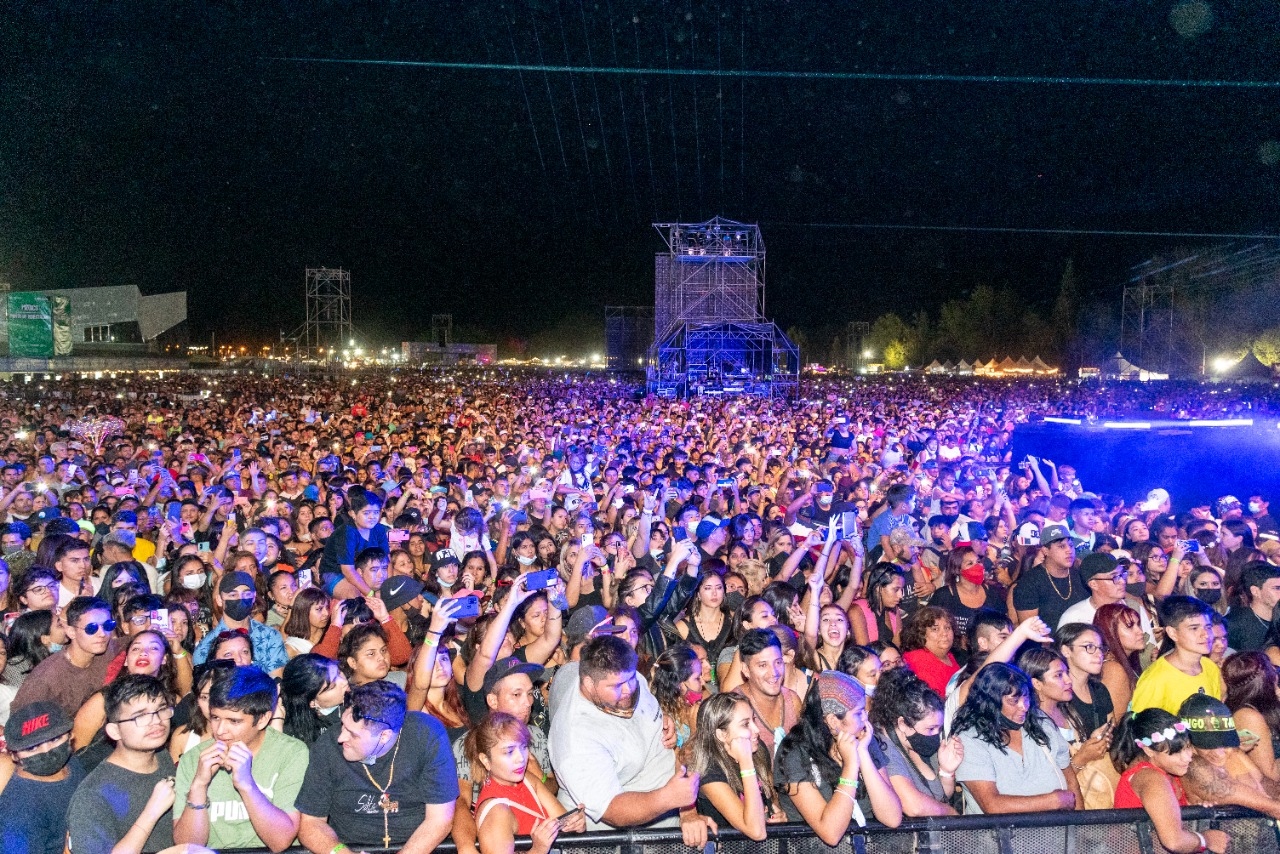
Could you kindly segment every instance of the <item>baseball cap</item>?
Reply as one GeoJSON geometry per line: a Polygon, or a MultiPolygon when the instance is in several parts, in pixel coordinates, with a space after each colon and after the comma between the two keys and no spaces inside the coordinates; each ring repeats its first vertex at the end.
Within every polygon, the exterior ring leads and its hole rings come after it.
{"type": "Polygon", "coordinates": [[[219,583],[218,589],[219,593],[224,595],[233,591],[237,588],[243,586],[248,587],[251,591],[256,589],[253,577],[247,573],[240,571],[233,571],[225,573],[219,583]]]}
{"type": "Polygon", "coordinates": [[[423,584],[411,576],[399,575],[388,578],[380,587],[381,599],[389,611],[400,607],[410,602],[421,594],[423,589],[423,584]]]}
{"type": "Polygon", "coordinates": [[[900,547],[905,545],[926,546],[926,541],[917,535],[913,529],[908,526],[900,526],[895,528],[890,532],[889,537],[890,543],[900,547]]]}
{"type": "Polygon", "coordinates": [[[26,705],[13,712],[6,724],[4,730],[7,747],[12,751],[23,751],[71,732],[72,722],[68,715],[59,705],[48,701],[38,701],[26,705]]]}
{"type": "Polygon", "coordinates": [[[1041,545],[1041,532],[1034,522],[1025,522],[1015,531],[1015,542],[1019,545],[1026,547],[1033,547],[1041,545]]]}
{"type": "Polygon", "coordinates": [[[608,634],[619,634],[626,630],[622,627],[610,624],[600,625],[609,618],[608,610],[598,605],[586,605],[575,610],[565,626],[565,631],[571,643],[593,636],[608,634]]]}
{"type": "Polygon", "coordinates": [[[1207,694],[1202,691],[1185,700],[1179,710],[1179,716],[1189,727],[1191,741],[1193,746],[1204,749],[1212,749],[1222,747],[1240,747],[1240,742],[1232,712],[1223,702],[1207,694]]]}
{"type": "Polygon", "coordinates": [[[436,552],[433,558],[431,566],[432,571],[436,571],[440,568],[449,564],[460,564],[460,560],[454,551],[449,548],[442,548],[436,552]]]}
{"type": "Polygon", "coordinates": [[[1103,552],[1091,552],[1081,559],[1079,570],[1082,579],[1087,582],[1094,577],[1111,573],[1117,569],[1119,562],[1113,555],[1103,552]]]}
{"type": "Polygon", "coordinates": [[[695,536],[698,541],[702,541],[708,538],[718,529],[728,526],[728,520],[722,521],[714,517],[709,517],[700,521],[695,531],[695,536]]]}
{"type": "Polygon", "coordinates": [[[1070,533],[1065,526],[1054,524],[1050,524],[1045,526],[1040,532],[1040,545],[1045,547],[1062,540],[1070,540],[1070,533]]]}
{"type": "Polygon", "coordinates": [[[523,673],[529,675],[530,679],[535,683],[541,680],[545,673],[545,668],[540,665],[525,662],[512,656],[496,661],[488,670],[483,681],[481,696],[486,696],[494,690],[498,682],[507,677],[523,673]]]}

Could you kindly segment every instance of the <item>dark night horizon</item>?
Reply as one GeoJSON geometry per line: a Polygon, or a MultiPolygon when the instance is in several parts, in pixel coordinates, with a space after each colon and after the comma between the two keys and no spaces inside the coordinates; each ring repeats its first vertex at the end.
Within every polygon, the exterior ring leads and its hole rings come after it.
{"type": "Polygon", "coordinates": [[[768,251],[767,310],[783,326],[819,329],[894,311],[905,317],[984,284],[1009,288],[1046,315],[1070,258],[1086,304],[1115,311],[1129,266],[1157,254],[1225,242],[1199,238],[862,229],[856,224],[1274,235],[1279,229],[1280,124],[1274,111],[1280,10],[1267,3],[992,4],[837,4],[544,0],[503,6],[454,2],[287,11],[231,2],[192,9],[92,8],[70,3],[14,3],[0,32],[0,167],[0,278],[19,290],[136,283],[147,293],[187,289],[192,338],[268,342],[301,323],[304,268],[337,265],[352,271],[355,324],[375,344],[419,336],[433,313],[451,312],[461,332],[527,340],[570,317],[602,325],[602,306],[652,304],[656,221],[702,221],[717,215],[760,224],[768,251]],[[280,58],[446,63],[458,68],[292,62],[280,58]],[[532,71],[533,66],[651,69],[651,74],[532,71]],[[1095,85],[1063,78],[1129,79],[1130,85],[1095,85]],[[725,72],[801,73],[793,77],[728,77],[725,72]],[[1163,86],[1153,81],[1225,82],[1233,85],[1163,86]],[[848,79],[845,75],[915,75],[918,79],[848,79]],[[984,75],[1037,80],[982,82],[984,75]]]}

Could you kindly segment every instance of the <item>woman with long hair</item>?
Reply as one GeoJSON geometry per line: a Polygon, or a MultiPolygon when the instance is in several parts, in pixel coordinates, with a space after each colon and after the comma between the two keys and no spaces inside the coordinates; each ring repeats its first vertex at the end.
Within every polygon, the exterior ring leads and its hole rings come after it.
{"type": "Polygon", "coordinates": [[[998,814],[1076,809],[1081,802],[1068,746],[1051,720],[1040,711],[1030,678],[1018,668],[1003,662],[992,662],[977,673],[952,726],[952,733],[960,737],[965,755],[957,771],[957,782],[964,784],[965,814],[998,814]]]}
{"type": "MultiPolygon", "coordinates": [[[[145,629],[132,634],[125,651],[124,663],[116,677],[128,673],[147,675],[159,678],[170,696],[179,696],[177,670],[170,648],[169,640],[157,630],[145,629]]],[[[72,733],[72,741],[77,749],[85,748],[98,737],[106,720],[104,699],[100,689],[82,705],[75,718],[72,733]]]]}
{"type": "Polygon", "coordinates": [[[900,668],[879,679],[876,700],[871,706],[870,721],[888,759],[887,774],[907,817],[956,815],[948,802],[955,790],[955,773],[964,755],[960,740],[954,736],[943,740],[943,704],[941,698],[922,680],[907,668],[900,668]]]}
{"type": "Polygon", "coordinates": [[[1277,671],[1269,658],[1260,651],[1239,652],[1225,660],[1222,669],[1223,680],[1226,686],[1224,701],[1231,710],[1239,730],[1247,730],[1258,737],[1256,745],[1249,753],[1250,757],[1264,775],[1272,780],[1280,780],[1280,703],[1280,699],[1277,695],[1277,671]]]}
{"type": "Polygon", "coordinates": [[[61,619],[55,617],[51,610],[43,609],[23,613],[14,622],[8,632],[6,647],[8,656],[2,677],[4,684],[17,689],[36,666],[68,642],[67,630],[61,619]]]}
{"type": "Polygon", "coordinates": [[[785,820],[774,799],[770,762],[767,749],[763,747],[750,703],[737,694],[720,694],[703,701],[698,710],[698,722],[693,742],[690,769],[701,777],[697,802],[698,813],[715,821],[718,827],[730,826],[757,842],[766,839],[768,822],[785,820]]]}
{"type": "Polygon", "coordinates": [[[806,699],[798,722],[784,738],[775,758],[775,784],[788,821],[805,821],[828,846],[835,846],[844,838],[852,822],[864,825],[868,811],[885,826],[896,827],[901,823],[902,807],[885,771],[887,760],[875,739],[873,729],[867,721],[865,695],[852,676],[828,670],[820,674],[806,699]]]}
{"type": "Polygon", "coordinates": [[[1111,760],[1120,774],[1115,796],[1115,808],[1120,809],[1142,808],[1146,810],[1162,847],[1167,851],[1191,853],[1208,850],[1218,854],[1226,851],[1230,839],[1222,830],[1192,831],[1182,825],[1181,807],[1189,804],[1179,781],[1189,770],[1194,754],[1187,724],[1163,709],[1150,707],[1135,715],[1125,714],[1118,727],[1111,751],[1111,760]]]}
{"type": "Polygon", "coordinates": [[[407,707],[412,710],[420,710],[440,720],[452,737],[466,727],[468,720],[454,674],[454,663],[451,653],[452,627],[455,621],[453,615],[461,600],[443,599],[437,602],[432,614],[423,644],[416,649],[410,667],[411,676],[407,692],[407,707]]]}
{"type": "Polygon", "coordinates": [[[287,653],[291,658],[301,654],[309,653],[323,638],[332,618],[330,597],[321,589],[316,587],[308,587],[296,592],[289,615],[280,628],[287,653]]]}
{"type": "Polygon", "coordinates": [[[505,713],[492,711],[468,732],[464,748],[475,777],[483,770],[483,781],[473,807],[477,833],[477,843],[481,854],[514,854],[515,836],[531,836],[533,843],[528,854],[548,854],[560,831],[579,832],[585,830],[585,816],[579,803],[577,813],[565,819],[563,825],[556,820],[568,812],[538,777],[526,773],[529,763],[529,729],[522,721],[505,713]]]}
{"type": "Polygon", "coordinates": [[[664,714],[675,724],[676,751],[687,751],[693,739],[699,705],[704,700],[702,664],[697,652],[692,646],[684,643],[670,646],[655,659],[650,674],[650,688],[664,714]]]}
{"type": "Polygon", "coordinates": [[[947,686],[952,676],[961,669],[952,651],[956,636],[956,620],[948,611],[932,606],[924,606],[909,617],[902,632],[903,658],[905,663],[941,697],[945,697],[947,686]]]}
{"type": "Polygon", "coordinates": [[[991,594],[986,585],[985,568],[981,558],[971,546],[962,546],[947,553],[943,573],[943,585],[929,600],[929,605],[947,610],[955,619],[957,639],[966,638],[969,623],[977,612],[984,608],[1000,609],[998,598],[991,594]]]}
{"type": "Polygon", "coordinates": [[[1104,656],[1100,678],[1110,697],[1113,705],[1112,722],[1118,724],[1122,715],[1126,712],[1139,676],[1142,670],[1140,655],[1146,646],[1146,640],[1137,611],[1124,603],[1102,605],[1095,614],[1093,624],[1101,637],[1104,656]]]}
{"type": "Polygon", "coordinates": [[[732,615],[724,604],[724,582],[720,575],[713,572],[704,572],[697,580],[694,593],[690,598],[684,613],[675,623],[676,630],[683,640],[703,645],[711,660],[716,661],[728,643],[734,629],[732,615]]]}
{"type": "Polygon", "coordinates": [[[851,627],[855,643],[864,646],[881,639],[888,640],[899,646],[903,615],[899,608],[904,594],[906,581],[904,571],[895,564],[882,561],[873,565],[867,573],[865,599],[855,599],[849,611],[851,627]]]}
{"type": "Polygon", "coordinates": [[[283,733],[310,745],[329,727],[340,722],[342,703],[348,691],[348,681],[335,661],[313,653],[303,653],[292,658],[284,668],[280,684],[280,711],[284,716],[283,733]]]}

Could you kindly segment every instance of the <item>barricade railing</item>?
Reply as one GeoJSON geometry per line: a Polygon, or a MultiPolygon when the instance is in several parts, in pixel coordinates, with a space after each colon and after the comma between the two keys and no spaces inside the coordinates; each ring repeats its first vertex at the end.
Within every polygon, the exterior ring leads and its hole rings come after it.
{"type": "MultiPolygon", "coordinates": [[[[865,854],[1096,854],[1165,854],[1144,809],[937,817],[906,819],[896,829],[873,823],[847,836],[838,846],[826,846],[805,823],[770,825],[766,841],[754,841],[731,829],[722,830],[702,854],[828,854],[836,850],[865,854]]],[[[1193,830],[1220,829],[1232,836],[1230,851],[1252,854],[1280,854],[1280,832],[1272,818],[1246,809],[1230,807],[1184,807],[1183,819],[1193,830]]],[[[560,835],[554,847],[575,854],[691,854],[678,829],[639,829],[560,835]]],[[[456,854],[456,847],[449,841],[435,849],[442,854],[456,854]]],[[[517,839],[516,851],[528,851],[529,839],[517,839]]],[[[305,848],[288,848],[289,854],[303,854],[305,848]]],[[[382,849],[365,847],[369,854],[380,854],[382,849]]]]}

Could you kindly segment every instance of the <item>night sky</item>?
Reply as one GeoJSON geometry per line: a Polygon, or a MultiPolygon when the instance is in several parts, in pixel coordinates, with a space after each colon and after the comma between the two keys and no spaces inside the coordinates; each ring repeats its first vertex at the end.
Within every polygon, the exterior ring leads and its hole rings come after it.
{"type": "Polygon", "coordinates": [[[1068,257],[1091,299],[1115,302],[1130,264],[1203,240],[872,231],[811,225],[886,224],[1205,232],[1277,232],[1280,149],[1279,88],[1119,86],[1051,83],[575,74],[284,61],[305,58],[965,76],[987,75],[1280,82],[1280,8],[1275,3],[1061,2],[646,2],[567,0],[516,2],[90,4],[81,2],[9,3],[0,26],[0,277],[18,289],[137,283],[145,292],[188,289],[193,336],[269,340],[301,323],[304,267],[342,266],[352,270],[356,325],[375,343],[427,330],[432,312],[453,312],[456,325],[525,338],[569,315],[599,320],[604,304],[651,304],[655,220],[701,221],[717,214],[761,224],[768,245],[768,311],[783,325],[812,326],[936,306],[980,283],[1010,286],[1047,311],[1068,257]]]}

